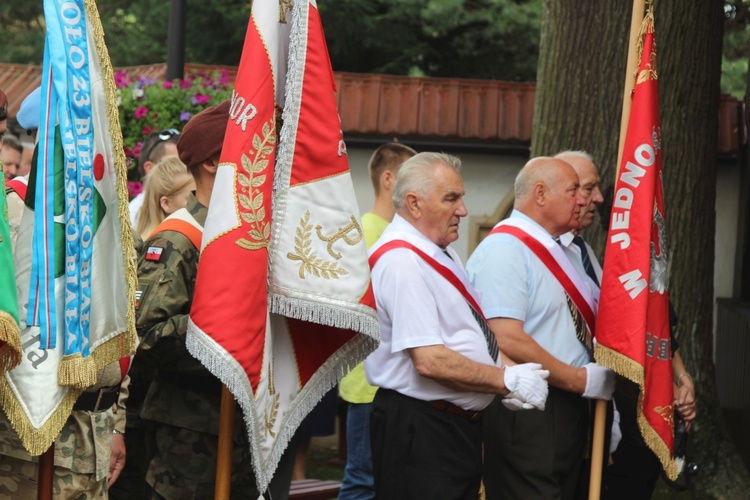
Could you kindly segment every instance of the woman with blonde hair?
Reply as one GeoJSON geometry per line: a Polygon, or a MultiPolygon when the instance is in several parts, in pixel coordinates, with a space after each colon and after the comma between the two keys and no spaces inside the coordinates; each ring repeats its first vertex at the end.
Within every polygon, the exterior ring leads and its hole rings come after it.
{"type": "Polygon", "coordinates": [[[166,156],[153,167],[146,179],[144,191],[145,195],[144,202],[138,213],[136,231],[142,239],[146,240],[162,221],[169,215],[181,208],[185,207],[190,192],[195,190],[195,182],[184,163],[176,156],[166,156]]]}

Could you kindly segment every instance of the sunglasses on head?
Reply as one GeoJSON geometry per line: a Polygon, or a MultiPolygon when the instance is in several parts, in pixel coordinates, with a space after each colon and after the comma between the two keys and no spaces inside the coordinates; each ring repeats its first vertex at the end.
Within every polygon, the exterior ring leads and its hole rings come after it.
{"type": "MultiPolygon", "coordinates": [[[[153,152],[157,145],[172,138],[177,137],[181,134],[178,130],[172,128],[170,129],[165,129],[158,132],[156,136],[159,140],[154,142],[147,151],[147,154],[145,155],[146,161],[151,160],[150,156],[153,152]]],[[[140,154],[146,153],[145,151],[140,154]]]]}

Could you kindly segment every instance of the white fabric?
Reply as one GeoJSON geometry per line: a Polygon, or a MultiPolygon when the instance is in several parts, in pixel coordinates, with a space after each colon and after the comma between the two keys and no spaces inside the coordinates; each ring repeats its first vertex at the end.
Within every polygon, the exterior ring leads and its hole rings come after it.
{"type": "Polygon", "coordinates": [[[615,389],[616,377],[615,373],[611,370],[596,363],[589,363],[584,366],[586,370],[587,376],[586,387],[582,397],[593,399],[611,400],[615,389]]]}
{"type": "MultiPolygon", "coordinates": [[[[467,273],[481,297],[481,306],[487,318],[510,318],[524,322],[524,329],[544,349],[561,361],[579,368],[590,361],[587,351],[577,337],[563,287],[536,255],[521,241],[509,234],[493,234],[482,241],[467,263],[467,273]]],[[[511,215],[504,223],[523,224],[523,229],[540,241],[548,248],[590,305],[596,310],[593,296],[560,247],[544,229],[519,211],[514,210],[511,215]]]]}
{"type": "MultiPolygon", "coordinates": [[[[598,308],[600,286],[588,276],[583,267],[581,256],[581,250],[578,245],[572,243],[575,235],[571,232],[567,232],[559,237],[560,243],[569,259],[577,271],[587,284],[593,296],[598,308]]],[[[584,240],[588,255],[599,283],[602,281],[602,268],[596,255],[590,245],[584,240]]]]}
{"type": "Polygon", "coordinates": [[[138,212],[143,204],[145,200],[145,193],[146,192],[142,191],[132,199],[129,203],[129,209],[131,226],[134,228],[136,227],[138,219],[138,212]]]}
{"type": "MultiPolygon", "coordinates": [[[[381,329],[381,345],[364,361],[367,380],[373,385],[394,390],[411,397],[423,400],[446,400],[468,410],[481,410],[491,403],[494,395],[481,393],[455,391],[418,374],[412,362],[408,349],[421,346],[442,345],[476,362],[498,366],[500,359],[495,363],[489,355],[485,338],[465,299],[457,289],[414,252],[408,249],[397,248],[383,254],[373,269],[372,278],[381,329]]],[[[473,294],[473,289],[466,276],[455,251],[448,247],[449,257],[436,245],[400,216],[396,215],[377,243],[370,249],[370,255],[387,242],[398,239],[408,241],[453,272],[473,294]]]]}
{"type": "Polygon", "coordinates": [[[503,401],[506,407],[513,410],[519,409],[516,403],[522,403],[521,408],[526,409],[530,409],[534,408],[543,411],[545,407],[546,400],[548,393],[548,386],[545,381],[549,375],[549,370],[542,370],[542,365],[538,363],[525,363],[519,365],[509,366],[505,366],[504,381],[505,386],[510,392],[506,398],[508,402],[503,401]]]}

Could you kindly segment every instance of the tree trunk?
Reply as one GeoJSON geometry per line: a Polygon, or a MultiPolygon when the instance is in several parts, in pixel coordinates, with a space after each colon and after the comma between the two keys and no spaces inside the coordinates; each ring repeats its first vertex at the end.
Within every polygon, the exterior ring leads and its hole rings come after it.
{"type": "MultiPolygon", "coordinates": [[[[690,2],[674,0],[656,0],[655,16],[665,180],[667,228],[671,251],[670,274],[670,295],[680,319],[675,334],[680,344],[680,351],[695,381],[699,413],[689,449],[691,457],[701,465],[701,472],[693,482],[700,498],[744,498],[750,490],[750,478],[727,435],[718,406],[713,359],[713,282],[718,111],[723,17],[721,0],[690,2]]],[[[603,186],[613,184],[616,165],[622,96],[632,3],[622,1],[602,3],[546,0],[540,45],[532,156],[550,155],[566,149],[584,150],[590,153],[599,167],[603,186]]],[[[602,249],[605,235],[595,224],[586,236],[598,250],[602,249]]]]}

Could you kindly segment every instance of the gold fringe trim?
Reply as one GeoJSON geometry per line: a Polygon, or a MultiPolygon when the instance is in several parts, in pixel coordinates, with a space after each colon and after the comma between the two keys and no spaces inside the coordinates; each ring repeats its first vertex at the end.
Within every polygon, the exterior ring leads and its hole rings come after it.
{"type": "Polygon", "coordinates": [[[641,365],[628,357],[616,351],[597,343],[595,353],[596,362],[611,369],[618,374],[637,384],[640,390],[637,408],[637,419],[644,441],[659,459],[666,474],[672,480],[676,480],[678,475],[677,466],[667,445],[648,422],[643,412],[644,376],[644,370],[641,365]]]}
{"type": "Polygon", "coordinates": [[[128,339],[127,350],[129,355],[134,353],[137,345],[137,338],[135,326],[135,293],[138,285],[135,247],[131,228],[128,204],[127,173],[127,166],[124,152],[122,135],[116,98],[116,89],[113,69],[105,42],[103,30],[95,0],[84,0],[91,28],[94,35],[94,41],[99,60],[106,105],[106,112],[109,125],[109,134],[112,144],[114,167],[116,177],[117,209],[117,218],[120,223],[120,234],[125,274],[127,304],[126,313],[127,335],[128,339]]]}
{"type": "Polygon", "coordinates": [[[634,71],[634,77],[636,77],[640,68],[644,46],[644,38],[647,33],[654,33],[654,19],[652,2],[648,2],[647,11],[641,23],[638,35],[638,39],[636,47],[637,53],[637,66],[634,71]]]}
{"type": "Polygon", "coordinates": [[[97,371],[95,362],[89,357],[84,357],[79,353],[72,355],[63,357],[58,367],[58,384],[62,386],[68,386],[83,389],[95,385],[97,380],[97,371]]]}
{"type": "Polygon", "coordinates": [[[18,324],[12,316],[4,311],[0,311],[0,342],[4,342],[4,345],[0,346],[0,374],[13,369],[21,362],[21,353],[20,332],[18,324]]]}
{"type": "Polygon", "coordinates": [[[26,450],[33,456],[39,456],[47,450],[59,434],[66,422],[78,397],[82,393],[81,389],[73,388],[69,389],[61,402],[53,413],[39,429],[33,427],[6,378],[2,377],[0,381],[0,403],[9,421],[19,437],[26,450]]]}

